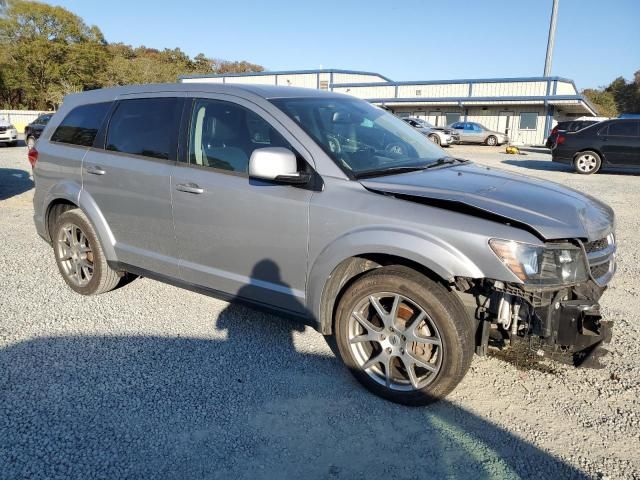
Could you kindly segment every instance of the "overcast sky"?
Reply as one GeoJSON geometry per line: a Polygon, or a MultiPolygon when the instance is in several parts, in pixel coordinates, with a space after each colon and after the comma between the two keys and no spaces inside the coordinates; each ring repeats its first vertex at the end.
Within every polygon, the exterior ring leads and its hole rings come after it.
{"type": "MultiPolygon", "coordinates": [[[[530,76],[542,76],[552,0],[397,0],[325,0],[314,2],[302,0],[187,0],[168,2],[153,0],[55,0],[50,2],[67,8],[84,18],[87,23],[98,25],[109,42],[122,42],[162,49],[179,47],[192,56],[200,52],[212,57],[234,60],[246,60],[263,65],[270,70],[311,69],[320,67],[375,71],[396,80],[422,80],[530,76]]],[[[574,79],[579,89],[604,85],[620,75],[630,79],[635,71],[640,69],[640,0],[560,0],[557,35],[552,74],[574,79]]]]}

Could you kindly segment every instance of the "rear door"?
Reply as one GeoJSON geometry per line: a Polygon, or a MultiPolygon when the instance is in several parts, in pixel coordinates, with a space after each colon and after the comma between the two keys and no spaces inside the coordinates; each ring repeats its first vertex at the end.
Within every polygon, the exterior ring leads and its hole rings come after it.
{"type": "Polygon", "coordinates": [[[83,189],[94,199],[105,218],[112,234],[115,251],[119,261],[160,274],[179,277],[179,270],[171,207],[170,173],[177,157],[177,137],[184,100],[177,94],[123,96],[115,104],[102,138],[97,138],[93,148],[87,154],[83,163],[83,189]]]}
{"type": "Polygon", "coordinates": [[[248,178],[248,163],[254,149],[266,147],[285,147],[297,153],[301,166],[305,161],[300,154],[305,149],[266,112],[247,100],[229,96],[208,94],[205,98],[195,98],[188,119],[189,130],[185,139],[185,154],[174,168],[172,182],[174,222],[180,257],[181,274],[185,281],[234,296],[300,313],[304,312],[307,256],[309,204],[313,192],[305,188],[256,180],[248,178]]]}
{"type": "Polygon", "coordinates": [[[599,133],[602,145],[601,148],[607,162],[613,165],[626,166],[640,166],[640,132],[639,130],[640,122],[636,120],[617,120],[610,123],[607,129],[599,133]]]}

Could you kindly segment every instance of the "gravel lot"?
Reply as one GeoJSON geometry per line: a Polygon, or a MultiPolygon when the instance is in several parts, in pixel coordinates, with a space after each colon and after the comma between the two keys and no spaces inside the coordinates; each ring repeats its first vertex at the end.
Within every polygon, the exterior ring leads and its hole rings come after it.
{"type": "Polygon", "coordinates": [[[0,471],[0,478],[361,478],[640,478],[640,341],[640,249],[636,237],[640,229],[640,175],[607,173],[584,177],[572,174],[567,167],[552,164],[544,151],[531,149],[526,156],[505,155],[502,148],[455,146],[448,153],[490,165],[563,183],[606,200],[618,213],[619,273],[602,301],[605,316],[617,323],[603,370],[582,370],[531,357],[524,351],[501,352],[486,358],[475,358],[468,376],[447,400],[428,408],[406,408],[378,399],[359,387],[333,355],[321,334],[285,320],[142,278],[109,294],[88,298],[74,294],[59,277],[50,248],[36,235],[32,221],[32,186],[24,147],[0,148],[0,471]]]}

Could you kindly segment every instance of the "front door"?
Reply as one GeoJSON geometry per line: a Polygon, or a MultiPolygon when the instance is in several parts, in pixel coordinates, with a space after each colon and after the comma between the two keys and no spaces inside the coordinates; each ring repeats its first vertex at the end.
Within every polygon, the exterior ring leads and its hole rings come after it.
{"type": "Polygon", "coordinates": [[[430,111],[428,115],[427,120],[428,121],[435,126],[440,126],[440,120],[441,112],[439,111],[430,111]]]}
{"type": "Polygon", "coordinates": [[[498,132],[507,134],[510,138],[512,138],[510,134],[512,129],[514,112],[510,111],[503,111],[499,113],[498,122],[498,126],[497,130],[498,132]]]}
{"type": "Polygon", "coordinates": [[[230,295],[300,313],[304,311],[307,262],[308,220],[309,203],[312,193],[309,189],[254,180],[248,177],[248,161],[254,149],[273,146],[283,147],[300,152],[291,145],[295,140],[283,129],[275,130],[275,120],[252,103],[235,97],[231,102],[223,95],[211,98],[195,98],[191,109],[187,153],[175,167],[172,180],[174,223],[180,256],[181,275],[185,281],[230,295]]]}
{"type": "Polygon", "coordinates": [[[640,166],[640,121],[634,120],[617,120],[610,123],[607,129],[598,133],[601,140],[601,149],[607,162],[614,165],[627,166],[640,166]]]}
{"type": "Polygon", "coordinates": [[[88,150],[83,163],[83,189],[95,200],[111,231],[118,261],[161,274],[176,277],[179,273],[171,206],[170,174],[176,159],[177,139],[183,100],[174,96],[168,97],[134,98],[128,97],[118,101],[109,121],[106,137],[99,147],[88,150]]]}

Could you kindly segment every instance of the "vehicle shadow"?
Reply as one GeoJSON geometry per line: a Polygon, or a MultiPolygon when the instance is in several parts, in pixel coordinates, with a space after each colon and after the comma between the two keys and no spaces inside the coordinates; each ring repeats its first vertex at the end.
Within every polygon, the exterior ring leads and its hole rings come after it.
{"type": "Polygon", "coordinates": [[[548,160],[532,160],[507,159],[500,162],[502,163],[517,166],[522,168],[545,171],[551,171],[574,172],[571,166],[555,162],[548,160]]]}
{"type": "Polygon", "coordinates": [[[188,338],[157,336],[66,336],[32,339],[0,349],[0,478],[347,478],[550,478],[589,478],[582,472],[537,447],[446,400],[425,408],[407,408],[379,399],[362,389],[330,351],[308,349],[299,324],[284,317],[261,313],[233,302],[218,316],[202,313],[211,324],[211,338],[188,338]]]}
{"type": "Polygon", "coordinates": [[[4,168],[0,168],[0,201],[5,200],[14,196],[19,195],[33,188],[34,187],[34,183],[27,171],[18,169],[4,168]]]}
{"type": "MultiPolygon", "coordinates": [[[[575,172],[572,166],[548,160],[529,160],[508,159],[500,161],[503,163],[529,169],[544,171],[552,171],[575,172]]],[[[605,167],[595,175],[603,175],[601,174],[612,175],[640,176],[640,171],[632,169],[613,169],[605,167]]]]}

